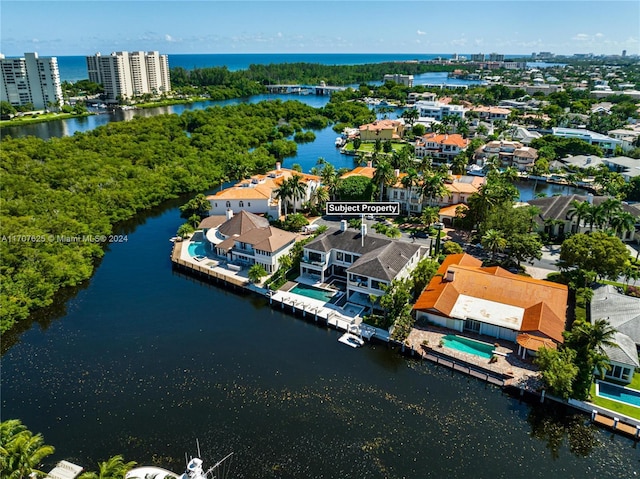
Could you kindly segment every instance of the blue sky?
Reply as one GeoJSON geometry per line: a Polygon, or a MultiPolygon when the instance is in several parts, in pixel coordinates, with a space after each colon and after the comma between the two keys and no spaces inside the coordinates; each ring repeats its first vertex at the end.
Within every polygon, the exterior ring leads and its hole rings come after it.
{"type": "Polygon", "coordinates": [[[640,4],[637,0],[559,1],[522,0],[474,1],[443,0],[329,1],[296,0],[172,1],[144,0],[116,1],[99,0],[62,1],[2,0],[0,4],[0,51],[10,57],[34,51],[42,55],[84,55],[122,50],[158,50],[162,53],[450,53],[498,52],[509,54],[529,54],[533,52],[618,54],[625,48],[628,54],[640,54],[640,4]]]}

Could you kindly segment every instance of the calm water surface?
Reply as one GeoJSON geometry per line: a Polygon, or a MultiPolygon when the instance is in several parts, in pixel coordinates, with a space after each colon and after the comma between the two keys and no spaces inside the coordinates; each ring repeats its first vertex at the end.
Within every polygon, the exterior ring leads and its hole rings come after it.
{"type": "Polygon", "coordinates": [[[573,477],[630,478],[640,467],[638,452],[631,441],[585,425],[585,416],[549,418],[548,414],[502,394],[500,390],[433,365],[408,360],[381,344],[354,350],[337,342],[338,334],[271,309],[263,299],[227,291],[171,271],[169,238],[183,221],[174,205],[141,216],[121,227],[128,235],[128,243],[112,244],[88,285],[58,310],[65,310],[44,329],[35,324],[2,358],[2,418],[20,417],[32,430],[40,432],[57,450],[50,462],[65,458],[88,467],[118,452],[141,463],[155,462],[181,472],[184,452],[194,453],[194,438],[199,438],[208,463],[234,450],[234,478],[395,478],[442,477],[569,478],[573,477]]]}

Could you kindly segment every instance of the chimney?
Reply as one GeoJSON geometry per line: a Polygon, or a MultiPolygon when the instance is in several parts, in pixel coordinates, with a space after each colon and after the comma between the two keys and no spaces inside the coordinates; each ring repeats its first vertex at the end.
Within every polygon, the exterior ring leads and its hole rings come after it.
{"type": "Polygon", "coordinates": [[[590,192],[587,196],[587,200],[586,201],[591,205],[593,205],[593,196],[595,196],[591,193],[590,192]]]}
{"type": "Polygon", "coordinates": [[[400,170],[399,169],[395,169],[394,172],[395,177],[398,178],[400,173],[400,170]]]}
{"type": "Polygon", "coordinates": [[[445,281],[448,282],[453,282],[454,280],[455,275],[455,271],[451,269],[448,269],[446,273],[445,281]]]}
{"type": "Polygon", "coordinates": [[[276,171],[280,171],[281,169],[281,164],[282,163],[278,162],[276,164],[276,171]]]}
{"type": "Polygon", "coordinates": [[[373,163],[370,159],[368,162],[367,160],[367,166],[368,168],[372,168],[373,167],[373,163]]]}
{"type": "Polygon", "coordinates": [[[341,232],[345,232],[347,229],[347,220],[341,220],[340,223],[340,230],[341,232]]]}
{"type": "Polygon", "coordinates": [[[361,225],[361,236],[364,237],[367,235],[367,224],[363,222],[361,225]]]}
{"type": "Polygon", "coordinates": [[[226,211],[226,219],[229,220],[234,217],[233,210],[229,208],[226,211]]]}

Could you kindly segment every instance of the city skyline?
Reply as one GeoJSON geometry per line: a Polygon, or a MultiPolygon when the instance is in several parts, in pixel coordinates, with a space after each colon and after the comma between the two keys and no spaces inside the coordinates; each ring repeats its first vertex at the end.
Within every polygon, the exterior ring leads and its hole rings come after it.
{"type": "Polygon", "coordinates": [[[42,56],[91,55],[97,52],[156,50],[166,54],[195,53],[454,53],[467,54],[480,52],[529,55],[533,52],[548,51],[557,54],[619,54],[636,55],[640,53],[638,23],[640,3],[633,1],[560,1],[520,0],[471,2],[451,0],[430,1],[406,0],[390,2],[282,1],[261,0],[221,1],[178,1],[138,0],[108,2],[101,0],[84,2],[68,1],[7,0],[2,2],[1,35],[2,54],[19,57],[25,52],[37,52],[42,56]],[[616,21],[604,22],[598,12],[605,8],[616,21]]]}

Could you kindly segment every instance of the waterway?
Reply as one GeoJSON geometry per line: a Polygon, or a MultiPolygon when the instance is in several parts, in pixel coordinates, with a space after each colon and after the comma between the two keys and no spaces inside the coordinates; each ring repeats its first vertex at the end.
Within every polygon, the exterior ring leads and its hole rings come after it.
{"type": "Polygon", "coordinates": [[[2,418],[19,418],[57,448],[49,462],[64,458],[90,468],[113,454],[123,453],[128,460],[160,463],[176,471],[182,471],[184,452],[194,453],[194,439],[198,437],[208,462],[235,451],[233,478],[297,478],[342,477],[348,478],[487,477],[586,477],[613,478],[632,477],[640,466],[633,442],[584,424],[587,417],[552,414],[502,394],[500,390],[437,366],[406,359],[384,345],[371,345],[355,350],[338,343],[338,334],[271,308],[262,298],[234,293],[172,271],[169,258],[171,244],[167,240],[182,222],[175,201],[120,226],[129,241],[111,245],[90,281],[56,308],[45,323],[35,323],[2,358],[2,418]]]}

